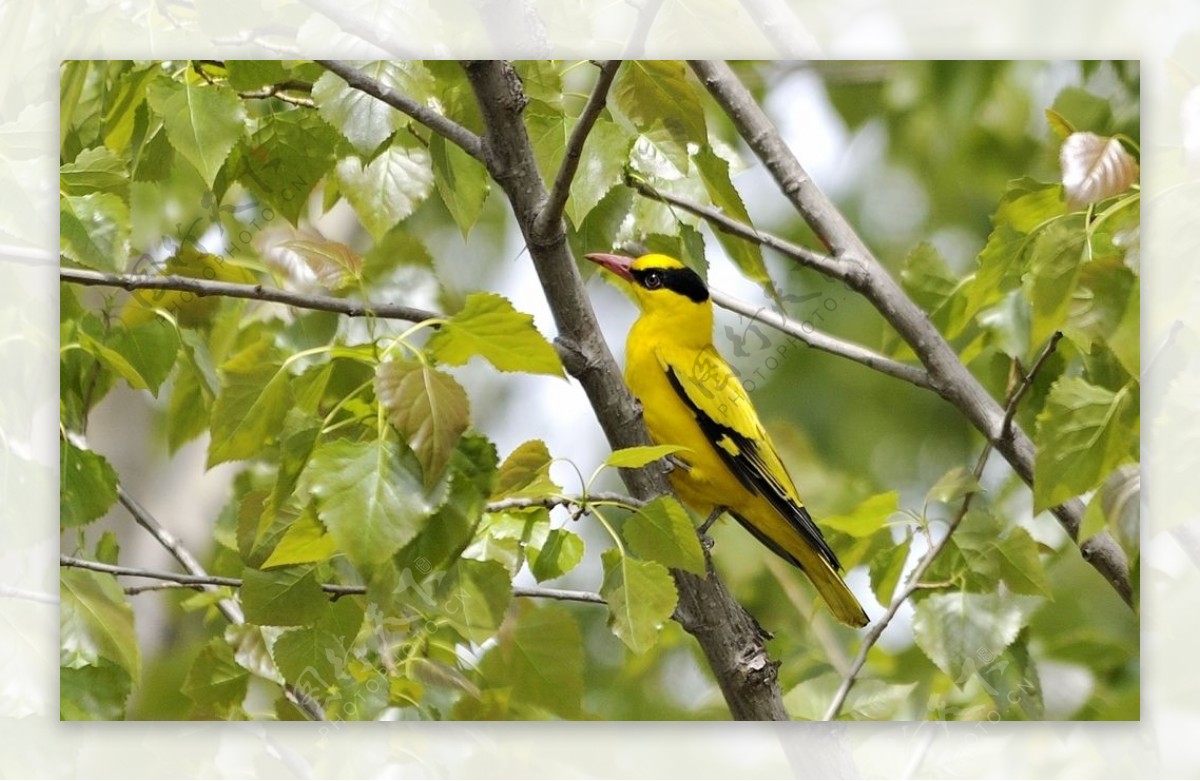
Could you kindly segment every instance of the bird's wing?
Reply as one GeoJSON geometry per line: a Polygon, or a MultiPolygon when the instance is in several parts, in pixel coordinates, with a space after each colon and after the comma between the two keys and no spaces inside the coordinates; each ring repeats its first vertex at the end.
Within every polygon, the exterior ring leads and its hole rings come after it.
{"type": "Polygon", "coordinates": [[[736,375],[720,355],[711,347],[697,353],[690,361],[671,361],[672,356],[656,352],[659,362],[675,392],[694,415],[701,429],[727,467],[747,489],[765,498],[835,570],[840,569],[840,563],[802,503],[791,479],[760,421],[749,397],[736,375]]]}

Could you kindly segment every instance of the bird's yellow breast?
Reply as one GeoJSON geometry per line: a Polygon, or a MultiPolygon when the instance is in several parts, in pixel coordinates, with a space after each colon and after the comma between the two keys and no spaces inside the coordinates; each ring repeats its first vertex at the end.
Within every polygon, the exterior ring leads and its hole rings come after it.
{"type": "MultiPolygon", "coordinates": [[[[687,407],[671,384],[663,367],[664,362],[680,371],[702,374],[706,365],[716,354],[711,345],[699,348],[652,342],[636,325],[630,332],[626,350],[626,381],[632,393],[641,403],[645,423],[652,439],[658,444],[677,445],[688,449],[675,457],[687,466],[678,466],[669,474],[673,487],[682,500],[699,514],[705,515],[716,506],[747,506],[759,503],[761,498],[748,490],[729,470],[700,426],[693,411],[687,407]]],[[[714,394],[723,389],[714,387],[714,394]]]]}

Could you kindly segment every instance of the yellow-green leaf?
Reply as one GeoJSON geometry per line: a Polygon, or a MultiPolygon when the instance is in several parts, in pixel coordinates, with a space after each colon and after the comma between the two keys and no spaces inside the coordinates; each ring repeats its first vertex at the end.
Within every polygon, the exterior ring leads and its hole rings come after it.
{"type": "Polygon", "coordinates": [[[447,321],[429,341],[428,349],[438,361],[452,365],[463,365],[471,356],[480,355],[501,371],[519,371],[563,376],[562,364],[554,348],[536,328],[530,315],[517,311],[508,300],[498,294],[487,292],[476,292],[468,295],[464,308],[447,321]]]}
{"type": "Polygon", "coordinates": [[[655,562],[633,559],[615,548],[602,553],[604,577],[600,592],[607,602],[609,611],[608,625],[632,652],[640,654],[648,650],[657,642],[660,629],[673,613],[678,597],[674,582],[666,568],[655,562]]]}
{"type": "Polygon", "coordinates": [[[654,446],[638,446],[620,449],[611,453],[604,461],[605,466],[620,468],[638,468],[678,452],[688,451],[688,448],[674,445],[658,445],[654,446]]]}
{"type": "Polygon", "coordinates": [[[469,403],[466,393],[453,377],[418,361],[390,360],[378,365],[375,380],[375,393],[387,412],[389,420],[403,436],[421,461],[426,489],[431,488],[441,475],[458,441],[469,425],[469,403]]]}
{"type": "Polygon", "coordinates": [[[641,558],[659,562],[667,567],[683,569],[700,576],[705,576],[705,561],[698,537],[687,512],[677,500],[668,496],[660,496],[640,509],[625,522],[622,532],[632,550],[641,558]]]}

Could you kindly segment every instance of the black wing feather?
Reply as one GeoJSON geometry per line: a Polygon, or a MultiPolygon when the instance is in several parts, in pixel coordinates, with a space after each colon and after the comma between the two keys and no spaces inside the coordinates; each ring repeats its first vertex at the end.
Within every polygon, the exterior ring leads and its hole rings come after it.
{"type": "MultiPolygon", "coordinates": [[[[836,571],[842,569],[839,560],[806,509],[792,501],[780,485],[771,475],[760,455],[757,442],[714,420],[692,401],[672,369],[668,367],[665,371],[672,386],[680,398],[692,411],[701,429],[718,454],[743,486],[768,500],[778,513],[790,523],[836,571]],[[723,440],[729,440],[739,451],[735,454],[718,444],[723,440]]],[[[767,538],[735,513],[734,516],[762,542],[783,558],[798,566],[798,562],[780,546],[767,538]]]]}

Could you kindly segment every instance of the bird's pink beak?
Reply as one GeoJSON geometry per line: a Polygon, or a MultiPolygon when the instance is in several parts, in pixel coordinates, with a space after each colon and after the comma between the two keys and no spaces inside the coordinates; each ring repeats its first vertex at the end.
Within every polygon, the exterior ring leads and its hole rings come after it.
{"type": "Polygon", "coordinates": [[[618,255],[605,253],[589,253],[585,257],[607,269],[618,276],[632,283],[633,279],[630,269],[634,259],[618,255]]]}

